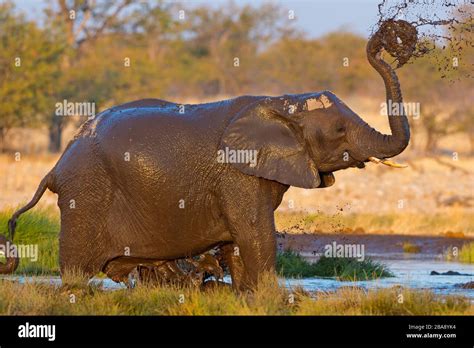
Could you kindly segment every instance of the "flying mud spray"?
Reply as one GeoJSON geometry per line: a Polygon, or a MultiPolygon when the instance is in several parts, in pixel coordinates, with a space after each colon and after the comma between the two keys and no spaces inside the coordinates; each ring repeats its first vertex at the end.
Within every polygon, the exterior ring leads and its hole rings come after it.
{"type": "Polygon", "coordinates": [[[386,39],[384,46],[385,50],[394,58],[398,68],[420,57],[428,56],[433,59],[441,78],[447,78],[451,81],[462,78],[473,78],[473,72],[474,62],[462,60],[463,50],[472,50],[474,46],[474,23],[473,19],[474,9],[474,0],[408,0],[398,1],[383,0],[378,6],[378,20],[372,31],[385,31],[384,35],[386,39]],[[393,27],[393,21],[397,23],[391,31],[383,28],[393,27]]]}

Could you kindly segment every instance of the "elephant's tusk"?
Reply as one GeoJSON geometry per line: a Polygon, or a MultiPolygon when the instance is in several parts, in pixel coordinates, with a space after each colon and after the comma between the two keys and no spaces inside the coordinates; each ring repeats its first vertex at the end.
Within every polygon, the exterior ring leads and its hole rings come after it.
{"type": "Polygon", "coordinates": [[[382,161],[381,160],[375,157],[369,157],[368,159],[372,162],[378,164],[382,161]]]}
{"type": "Polygon", "coordinates": [[[369,157],[368,159],[372,162],[376,163],[377,164],[381,163],[388,166],[396,168],[405,168],[409,166],[405,164],[400,164],[393,161],[382,159],[384,160],[379,159],[375,157],[369,157]]]}
{"type": "Polygon", "coordinates": [[[397,163],[393,161],[387,160],[382,160],[381,163],[388,166],[396,168],[405,168],[409,166],[405,164],[403,164],[397,163]]]}

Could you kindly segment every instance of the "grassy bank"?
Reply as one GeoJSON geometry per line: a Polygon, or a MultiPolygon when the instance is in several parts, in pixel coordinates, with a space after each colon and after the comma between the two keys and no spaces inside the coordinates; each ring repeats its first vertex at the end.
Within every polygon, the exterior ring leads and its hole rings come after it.
{"type": "Polygon", "coordinates": [[[149,287],[142,285],[135,288],[111,291],[104,291],[98,286],[83,286],[76,284],[72,286],[58,287],[36,283],[20,284],[10,281],[0,281],[0,315],[149,315],[453,315],[457,314],[462,315],[474,314],[474,308],[466,298],[451,296],[439,296],[427,291],[416,291],[392,288],[370,291],[349,287],[330,293],[311,294],[298,289],[290,290],[278,286],[275,279],[268,278],[262,282],[254,294],[238,295],[228,287],[216,287],[206,291],[169,287],[149,287]]]}
{"type": "MultiPolygon", "coordinates": [[[[21,259],[16,273],[22,274],[35,275],[59,274],[59,259],[58,255],[59,247],[59,242],[58,237],[60,226],[58,210],[53,207],[45,209],[34,209],[22,215],[18,221],[14,241],[15,244],[22,244],[29,245],[34,244],[38,245],[38,260],[35,262],[27,258],[21,259]]],[[[7,235],[7,223],[14,210],[5,210],[0,213],[0,233],[7,235]]]]}
{"type": "Polygon", "coordinates": [[[457,210],[452,210],[443,214],[404,213],[406,212],[386,214],[366,214],[362,213],[356,214],[340,214],[330,215],[322,213],[314,214],[277,212],[276,217],[276,225],[278,230],[282,232],[297,233],[307,232],[326,233],[355,233],[386,234],[390,233],[418,235],[440,235],[448,237],[459,237],[474,236],[474,214],[462,209],[457,210]]]}
{"type": "Polygon", "coordinates": [[[384,265],[370,259],[366,259],[362,261],[352,258],[335,258],[321,257],[316,263],[310,263],[300,255],[289,250],[281,253],[277,257],[277,269],[280,275],[287,278],[325,277],[335,277],[339,280],[345,281],[368,280],[394,276],[384,265]]]}
{"type": "Polygon", "coordinates": [[[448,249],[445,254],[447,260],[451,261],[455,261],[467,263],[474,263],[474,243],[464,244],[457,252],[457,255],[454,254],[454,252],[453,248],[448,248],[448,249]]]}
{"type": "Polygon", "coordinates": [[[464,245],[461,249],[459,253],[459,261],[469,263],[474,263],[474,243],[471,243],[464,245]]]}

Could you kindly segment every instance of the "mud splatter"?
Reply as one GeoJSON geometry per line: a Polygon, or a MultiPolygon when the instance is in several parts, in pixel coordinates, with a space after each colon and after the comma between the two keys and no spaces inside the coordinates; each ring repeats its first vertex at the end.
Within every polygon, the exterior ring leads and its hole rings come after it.
{"type": "Polygon", "coordinates": [[[474,78],[473,71],[474,63],[461,58],[466,49],[474,47],[474,22],[473,17],[474,11],[473,7],[474,1],[470,0],[442,0],[438,1],[428,0],[382,0],[378,6],[378,22],[372,29],[374,33],[391,21],[403,21],[408,25],[401,31],[405,37],[394,37],[389,35],[386,50],[398,63],[398,67],[411,62],[415,59],[427,55],[433,57],[441,78],[446,78],[452,81],[464,78],[474,78]],[[402,46],[406,47],[405,40],[412,42],[413,28],[418,34],[418,39],[412,53],[411,58],[403,51],[402,46]],[[467,69],[458,69],[462,65],[467,69]]]}

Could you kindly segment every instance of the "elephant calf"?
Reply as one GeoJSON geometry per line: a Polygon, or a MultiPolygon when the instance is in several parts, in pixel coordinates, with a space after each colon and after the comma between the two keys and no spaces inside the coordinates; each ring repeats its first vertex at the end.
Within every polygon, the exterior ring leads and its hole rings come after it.
{"type": "MultiPolygon", "coordinates": [[[[90,276],[102,271],[114,279],[140,266],[157,265],[166,260],[188,258],[202,253],[216,246],[220,246],[232,277],[234,287],[238,289],[254,288],[261,273],[274,270],[276,254],[274,212],[290,186],[305,188],[323,188],[333,185],[335,171],[351,167],[361,168],[373,157],[383,159],[397,155],[407,147],[410,136],[407,118],[403,113],[389,118],[392,135],[384,135],[373,129],[331,92],[322,92],[274,97],[262,96],[245,96],[213,103],[193,105],[181,105],[157,99],[140,100],[111,108],[84,123],[57,163],[41,182],[31,202],[16,212],[9,222],[10,238],[13,239],[17,217],[37,203],[46,189],[58,193],[58,205],[61,211],[60,256],[60,271],[75,267],[90,276]]],[[[368,41],[367,50],[369,62],[384,79],[388,102],[402,104],[402,97],[396,72],[380,57],[385,33],[395,31],[396,26],[381,29],[368,41]]],[[[0,273],[12,272],[18,263],[10,261],[0,267],[0,273]]]]}

